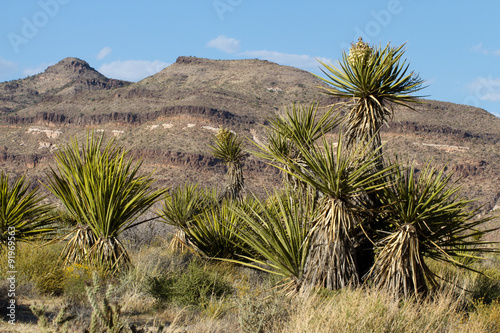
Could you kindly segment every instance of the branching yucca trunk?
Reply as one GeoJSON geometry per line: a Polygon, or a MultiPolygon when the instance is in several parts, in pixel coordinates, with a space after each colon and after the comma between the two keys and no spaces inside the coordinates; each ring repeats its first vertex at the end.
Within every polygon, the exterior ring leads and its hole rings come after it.
{"type": "Polygon", "coordinates": [[[306,263],[302,289],[306,289],[319,286],[334,290],[359,283],[359,276],[354,246],[352,236],[353,231],[356,224],[356,217],[353,211],[350,210],[345,203],[338,199],[328,198],[324,203],[322,211],[316,225],[313,229],[313,233],[310,252],[306,263]]]}

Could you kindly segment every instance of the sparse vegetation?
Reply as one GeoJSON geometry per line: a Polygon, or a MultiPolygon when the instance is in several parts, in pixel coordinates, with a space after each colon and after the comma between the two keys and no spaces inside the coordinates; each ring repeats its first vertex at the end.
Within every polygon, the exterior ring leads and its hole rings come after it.
{"type": "MultiPolygon", "coordinates": [[[[153,190],[153,173],[139,174],[142,159],[135,164],[129,150],[116,143],[132,145],[134,141],[120,130],[117,141],[89,135],[81,148],[76,138],[69,145],[57,147],[54,167],[50,168],[45,186],[63,205],[55,212],[52,205],[42,205],[36,191],[30,192],[21,177],[11,192],[6,175],[0,175],[6,198],[35,198],[15,222],[1,223],[18,227],[30,226],[22,239],[34,242],[16,245],[17,304],[31,310],[19,313],[17,330],[32,331],[36,325],[40,331],[141,332],[487,332],[499,331],[500,274],[496,244],[481,240],[490,230],[480,227],[492,217],[478,217],[469,200],[460,197],[450,171],[429,166],[421,170],[388,160],[382,151],[380,127],[392,114],[392,103],[405,105],[416,100],[412,93],[420,89],[422,80],[400,63],[403,47],[375,49],[360,41],[344,54],[340,70],[324,66],[330,71],[327,92],[335,97],[354,97],[353,105],[323,110],[316,102],[305,106],[294,104],[282,115],[267,120],[267,139],[251,132],[260,151],[256,154],[283,173],[283,185],[270,192],[254,194],[244,190],[243,161],[248,161],[241,135],[222,127],[214,137],[212,152],[227,168],[226,185],[219,195],[216,190],[220,181],[205,187],[191,182],[168,191],[165,185],[153,190]],[[137,237],[126,243],[126,231],[159,218],[178,230],[170,239],[152,229],[149,239],[137,237]],[[37,221],[30,212],[33,207],[40,210],[37,221]]],[[[268,85],[281,96],[290,93],[271,80],[268,85]]],[[[156,94],[136,87],[128,92],[145,97],[156,94]]],[[[0,303],[6,303],[4,289],[11,287],[1,283],[0,303]]],[[[6,268],[9,257],[1,256],[0,265],[6,268]]],[[[143,141],[155,143],[160,139],[150,135],[143,141]]],[[[0,330],[10,325],[1,321],[0,330]]],[[[5,279],[7,273],[1,269],[0,276],[5,279]]],[[[197,127],[190,122],[184,129],[197,127]]]]}

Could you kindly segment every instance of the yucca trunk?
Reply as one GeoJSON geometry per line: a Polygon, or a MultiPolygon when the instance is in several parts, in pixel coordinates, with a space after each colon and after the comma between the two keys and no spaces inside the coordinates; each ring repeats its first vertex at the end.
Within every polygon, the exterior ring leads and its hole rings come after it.
{"type": "Polygon", "coordinates": [[[124,246],[117,237],[99,237],[96,242],[90,250],[89,257],[94,266],[101,268],[104,272],[113,274],[119,270],[119,269],[128,267],[130,263],[130,258],[124,246]]]}
{"type": "Polygon", "coordinates": [[[233,199],[237,199],[241,198],[241,192],[243,188],[244,184],[244,180],[241,163],[238,161],[234,162],[227,162],[227,169],[228,167],[226,178],[227,176],[227,183],[225,188],[220,198],[233,199]]]}
{"type": "Polygon", "coordinates": [[[334,290],[359,283],[359,275],[354,245],[352,237],[353,232],[356,225],[356,214],[340,199],[329,198],[325,200],[321,213],[316,225],[313,229],[310,252],[305,267],[305,271],[302,288],[307,289],[314,287],[323,287],[329,289],[334,290]]]}
{"type": "Polygon", "coordinates": [[[374,151],[377,155],[377,159],[375,163],[377,170],[381,170],[383,168],[382,145],[380,131],[384,123],[386,118],[390,118],[392,114],[384,105],[384,101],[375,101],[370,97],[364,97],[362,98],[358,98],[353,108],[346,116],[344,120],[345,124],[345,135],[347,147],[356,147],[360,145],[368,145],[370,151],[374,151]]]}
{"type": "Polygon", "coordinates": [[[75,230],[73,235],[66,245],[63,250],[63,256],[65,263],[69,264],[74,263],[78,263],[80,264],[86,262],[89,256],[90,250],[94,245],[96,243],[97,239],[92,230],[89,226],[78,225],[75,230]]]}
{"type": "MultiPolygon", "coordinates": [[[[385,244],[379,254],[374,266],[369,274],[377,288],[388,290],[405,297],[413,296],[417,297],[428,292],[425,276],[429,276],[430,271],[425,262],[419,247],[419,242],[416,228],[413,225],[405,224],[398,230],[385,238],[381,240],[380,244],[385,244]]],[[[434,283],[434,281],[429,282],[434,283]]]]}
{"type": "Polygon", "coordinates": [[[63,256],[64,260],[67,264],[76,263],[87,263],[111,272],[115,270],[119,267],[127,267],[130,262],[130,259],[124,246],[117,237],[97,237],[89,226],[78,225],[73,235],[66,245],[63,250],[63,256]]]}
{"type": "Polygon", "coordinates": [[[191,250],[192,252],[194,246],[189,241],[187,237],[185,232],[181,229],[178,229],[174,234],[174,235],[167,248],[167,250],[168,250],[174,253],[184,253],[191,250]]]}

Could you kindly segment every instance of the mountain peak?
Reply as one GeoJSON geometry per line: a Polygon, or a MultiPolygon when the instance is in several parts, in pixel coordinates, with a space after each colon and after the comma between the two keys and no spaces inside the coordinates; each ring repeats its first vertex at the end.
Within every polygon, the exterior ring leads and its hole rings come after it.
{"type": "Polygon", "coordinates": [[[99,73],[93,68],[85,61],[74,57],[67,57],[56,64],[47,68],[44,73],[58,74],[62,74],[68,76],[80,75],[89,73],[96,74],[101,77],[103,75],[99,73]]]}

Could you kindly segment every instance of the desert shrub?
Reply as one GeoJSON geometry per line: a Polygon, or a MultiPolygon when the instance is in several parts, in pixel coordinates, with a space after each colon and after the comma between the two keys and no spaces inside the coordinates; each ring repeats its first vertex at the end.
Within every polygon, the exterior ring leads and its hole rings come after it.
{"type": "Polygon", "coordinates": [[[480,302],[476,303],[475,309],[470,315],[470,322],[474,323],[476,327],[481,326],[485,328],[485,332],[500,332],[500,305],[499,301],[493,301],[489,304],[485,304],[484,302],[480,302]]]}
{"type": "Polygon", "coordinates": [[[42,294],[45,294],[57,296],[64,294],[64,287],[66,280],[65,271],[62,266],[57,265],[50,268],[41,275],[34,278],[33,280],[36,290],[42,294]]]}
{"type": "MultiPolygon", "coordinates": [[[[40,246],[40,244],[18,244],[15,259],[15,266],[17,273],[18,287],[26,286],[30,285],[35,287],[36,291],[43,294],[61,295],[64,291],[64,286],[65,276],[64,265],[61,256],[62,244],[51,244],[44,246],[40,246]]],[[[7,267],[7,264],[1,261],[7,259],[2,256],[0,263],[1,267],[7,267]]],[[[5,278],[3,269],[0,274],[1,278],[5,278]]]]}
{"type": "Polygon", "coordinates": [[[472,297],[474,300],[478,300],[485,304],[489,304],[493,302],[500,302],[500,271],[492,269],[488,269],[483,272],[484,275],[477,275],[474,280],[471,292],[472,292],[472,297]]]}
{"type": "Polygon", "coordinates": [[[83,265],[74,263],[69,266],[65,267],[65,279],[63,285],[64,291],[64,295],[69,299],[71,303],[82,303],[86,298],[86,283],[92,279],[92,271],[90,267],[83,265]]]}
{"type": "Polygon", "coordinates": [[[203,306],[207,304],[212,297],[217,299],[232,293],[233,289],[229,283],[225,280],[221,274],[216,271],[203,266],[194,259],[184,271],[176,271],[166,275],[149,278],[146,282],[146,289],[147,293],[154,297],[159,301],[164,303],[168,303],[172,302],[182,306],[188,305],[203,306]]]}
{"type": "Polygon", "coordinates": [[[269,332],[272,328],[280,325],[288,320],[290,303],[282,294],[273,294],[266,297],[243,297],[238,302],[238,319],[241,331],[245,333],[256,333],[269,332]]]}

